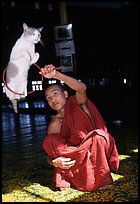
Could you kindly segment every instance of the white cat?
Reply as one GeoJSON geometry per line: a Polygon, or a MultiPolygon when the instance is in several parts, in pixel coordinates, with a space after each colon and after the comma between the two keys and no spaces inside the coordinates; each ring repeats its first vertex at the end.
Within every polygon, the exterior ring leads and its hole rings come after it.
{"type": "Polygon", "coordinates": [[[27,24],[23,23],[23,32],[21,36],[16,42],[12,49],[10,56],[10,59],[7,66],[6,71],[6,81],[7,85],[6,90],[6,95],[10,100],[12,103],[15,112],[17,113],[17,101],[24,99],[27,95],[27,85],[28,73],[30,66],[38,61],[39,57],[39,53],[35,52],[35,44],[41,41],[41,32],[43,28],[43,27],[40,28],[28,27],[27,24]]]}

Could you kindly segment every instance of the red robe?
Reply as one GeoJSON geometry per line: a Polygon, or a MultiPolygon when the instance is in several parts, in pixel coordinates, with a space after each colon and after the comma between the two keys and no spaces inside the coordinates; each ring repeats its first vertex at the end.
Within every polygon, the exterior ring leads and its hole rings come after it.
{"type": "Polygon", "coordinates": [[[61,131],[59,134],[48,134],[45,138],[43,142],[43,147],[49,156],[56,158],[60,156],[69,157],[73,160],[76,160],[76,164],[69,169],[65,170],[59,168],[55,168],[55,175],[54,179],[56,183],[56,187],[61,187],[65,188],[71,186],[75,187],[81,191],[91,191],[110,184],[113,180],[111,175],[110,170],[117,170],[119,166],[119,162],[118,153],[115,142],[114,138],[108,133],[107,128],[100,114],[93,103],[87,98],[87,105],[94,123],[92,123],[90,117],[81,109],[76,100],[75,96],[71,96],[67,101],[65,108],[65,113],[62,124],[61,131]]]}

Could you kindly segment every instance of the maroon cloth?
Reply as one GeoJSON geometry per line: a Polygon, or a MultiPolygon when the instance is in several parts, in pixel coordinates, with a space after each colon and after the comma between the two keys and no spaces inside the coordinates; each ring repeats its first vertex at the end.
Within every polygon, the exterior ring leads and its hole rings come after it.
{"type": "Polygon", "coordinates": [[[73,160],[77,160],[74,166],[67,170],[64,170],[60,168],[55,168],[55,177],[56,187],[61,187],[65,188],[71,186],[75,186],[78,190],[85,191],[91,191],[110,184],[113,180],[111,175],[110,170],[117,170],[119,166],[119,162],[118,153],[115,142],[114,138],[108,133],[107,128],[100,114],[93,103],[87,98],[87,105],[93,120],[94,124],[92,123],[90,118],[81,108],[76,101],[75,96],[71,96],[68,100],[65,107],[65,113],[62,124],[61,130],[62,131],[58,134],[51,133],[46,136],[43,142],[43,147],[49,156],[56,158],[60,156],[69,157],[73,160]]]}

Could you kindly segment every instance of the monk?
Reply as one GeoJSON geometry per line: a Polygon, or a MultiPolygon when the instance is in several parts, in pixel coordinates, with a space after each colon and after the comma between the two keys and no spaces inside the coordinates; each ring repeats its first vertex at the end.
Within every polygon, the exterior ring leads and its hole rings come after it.
{"type": "Polygon", "coordinates": [[[75,95],[68,96],[68,90],[65,90],[63,86],[59,84],[53,84],[45,90],[45,96],[47,101],[49,105],[52,109],[57,111],[57,114],[53,117],[48,126],[47,134],[43,141],[43,147],[48,156],[48,162],[54,166],[54,179],[56,186],[61,190],[66,188],[73,187],[81,191],[92,191],[104,187],[113,182],[111,174],[111,170],[118,170],[119,166],[119,157],[117,149],[114,138],[110,135],[105,124],[103,119],[99,112],[95,106],[88,98],[86,92],[86,85],[80,81],[72,77],[68,76],[63,73],[56,70],[53,65],[48,65],[41,69],[40,75],[42,73],[44,77],[48,79],[55,79],[59,81],[63,81],[67,85],[73,90],[75,91],[75,95]]]}

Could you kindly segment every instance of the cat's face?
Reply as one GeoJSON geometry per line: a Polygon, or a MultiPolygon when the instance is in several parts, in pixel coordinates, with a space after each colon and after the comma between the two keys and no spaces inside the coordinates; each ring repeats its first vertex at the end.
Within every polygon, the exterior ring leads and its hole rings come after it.
{"type": "Polygon", "coordinates": [[[44,27],[40,28],[29,27],[24,23],[23,22],[23,27],[24,33],[23,31],[25,39],[30,42],[35,44],[39,42],[41,39],[41,32],[43,28],[44,27]]]}

